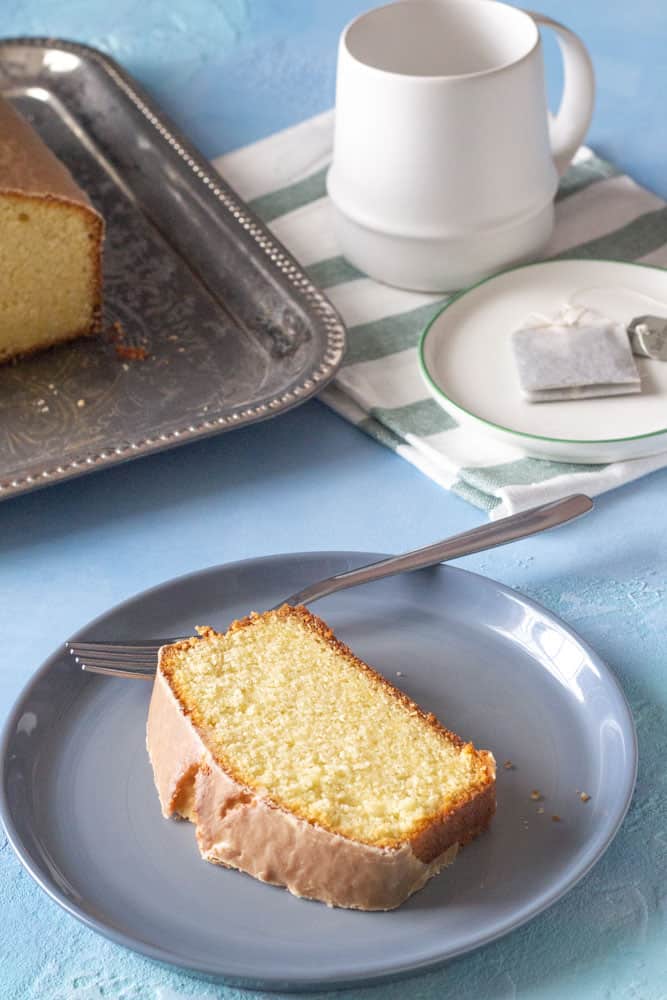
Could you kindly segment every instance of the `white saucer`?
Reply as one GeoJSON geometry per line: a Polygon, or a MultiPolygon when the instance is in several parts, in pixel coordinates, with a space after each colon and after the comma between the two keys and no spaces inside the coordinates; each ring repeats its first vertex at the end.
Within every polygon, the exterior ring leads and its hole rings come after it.
{"type": "Polygon", "coordinates": [[[642,382],[642,394],[534,404],[522,399],[511,347],[511,335],[530,312],[553,314],[567,301],[589,306],[627,324],[634,316],[649,313],[667,316],[667,271],[650,266],[607,261],[569,259],[526,265],[489,278],[454,298],[431,322],[422,336],[419,351],[422,373],[432,395],[459,423],[493,435],[535,457],[582,463],[604,463],[648,456],[667,450],[667,363],[636,358],[642,382]]]}

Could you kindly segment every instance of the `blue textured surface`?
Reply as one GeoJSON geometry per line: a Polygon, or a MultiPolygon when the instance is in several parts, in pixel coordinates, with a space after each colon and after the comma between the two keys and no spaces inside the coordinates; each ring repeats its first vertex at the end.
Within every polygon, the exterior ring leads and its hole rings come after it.
{"type": "MultiPolygon", "coordinates": [[[[481,522],[481,515],[315,403],[274,421],[0,504],[0,626],[4,655],[0,676],[0,710],[3,715],[32,671],[59,641],[108,606],[167,577],[223,561],[282,551],[330,548],[390,550],[408,549],[481,522]]],[[[510,936],[429,976],[348,996],[387,1000],[506,1000],[516,997],[544,1000],[660,1000],[667,996],[667,770],[667,676],[665,672],[667,557],[664,505],[667,470],[601,498],[594,515],[557,533],[466,560],[466,565],[525,591],[566,618],[607,660],[621,678],[640,731],[640,775],[634,803],[622,831],[603,860],[579,887],[550,911],[510,936]]],[[[124,62],[209,156],[228,150],[323,109],[332,102],[336,37],[345,20],[366,5],[352,0],[252,0],[184,0],[104,3],[99,0],[15,0],[2,6],[3,34],[55,34],[96,44],[124,62]]],[[[0,845],[0,995],[8,1000],[170,1000],[194,997],[237,998],[239,992],[181,976],[111,945],[67,917],[30,882],[3,839],[0,845]]],[[[654,0],[582,4],[576,0],[549,0],[538,7],[579,31],[590,45],[598,74],[598,107],[588,142],[640,181],[667,197],[665,111],[667,7],[654,0]]],[[[549,45],[549,77],[555,88],[559,73],[549,45]]]]}

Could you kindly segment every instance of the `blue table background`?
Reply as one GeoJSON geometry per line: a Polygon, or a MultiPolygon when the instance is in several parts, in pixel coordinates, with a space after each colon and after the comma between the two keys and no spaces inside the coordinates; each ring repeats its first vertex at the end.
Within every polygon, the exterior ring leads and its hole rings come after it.
{"type": "MultiPolygon", "coordinates": [[[[111,605],[170,576],[231,560],[279,552],[334,548],[394,551],[416,547],[482,522],[482,513],[440,489],[399,458],[371,441],[315,401],[278,419],[0,504],[0,632],[4,656],[0,669],[0,714],[3,718],[29,676],[58,642],[111,605]]],[[[506,1000],[516,997],[546,1000],[656,1000],[667,997],[667,673],[665,669],[667,560],[666,470],[601,498],[593,515],[558,532],[465,560],[464,565],[522,590],[563,616],[603,655],[622,680],[638,725],[641,761],[636,796],[628,818],[609,852],[584,881],[552,910],[500,941],[424,977],[346,994],[353,1000],[441,1000],[506,1000]]],[[[4,0],[0,28],[4,35],[52,35],[90,42],[122,61],[208,156],[220,154],[323,110],[333,103],[336,39],[345,22],[368,5],[361,0],[171,0],[78,0],[4,0]]],[[[182,975],[112,945],[60,911],[28,878],[0,833],[0,997],[4,1000],[169,1000],[200,997],[233,999],[242,993],[182,975]]],[[[592,51],[600,88],[589,144],[641,182],[667,198],[667,121],[665,117],[667,9],[659,0],[541,0],[538,9],[562,20],[582,35],[592,51]]],[[[557,94],[560,72],[552,41],[547,42],[549,88],[557,94]]]]}

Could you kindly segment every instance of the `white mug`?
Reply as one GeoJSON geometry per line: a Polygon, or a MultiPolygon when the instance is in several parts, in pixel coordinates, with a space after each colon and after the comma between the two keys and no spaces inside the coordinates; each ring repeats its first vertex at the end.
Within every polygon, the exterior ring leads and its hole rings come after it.
{"type": "Polygon", "coordinates": [[[590,58],[581,40],[558,22],[491,0],[405,0],[370,11],[353,21],[344,31],[339,45],[334,156],[327,180],[339,243],[345,256],[362,271],[386,283],[416,290],[449,291],[463,287],[507,265],[536,256],[553,230],[553,202],[559,175],[568,166],[590,123],[594,97],[594,78],[590,58]],[[537,22],[555,29],[564,59],[564,91],[558,115],[548,119],[541,43],[537,22]]]}

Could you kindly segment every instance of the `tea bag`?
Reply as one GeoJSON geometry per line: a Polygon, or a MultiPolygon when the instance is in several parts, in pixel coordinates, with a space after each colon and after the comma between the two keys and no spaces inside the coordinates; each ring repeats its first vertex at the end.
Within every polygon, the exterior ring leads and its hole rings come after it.
{"type": "Polygon", "coordinates": [[[633,357],[625,325],[608,318],[592,309],[567,304],[552,318],[532,313],[512,336],[513,350],[523,396],[528,401],[534,403],[641,392],[640,377],[633,357]]]}

